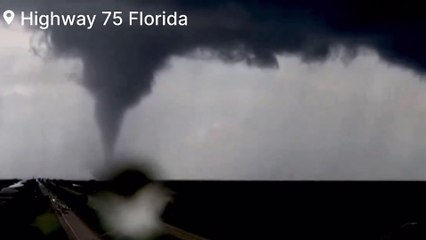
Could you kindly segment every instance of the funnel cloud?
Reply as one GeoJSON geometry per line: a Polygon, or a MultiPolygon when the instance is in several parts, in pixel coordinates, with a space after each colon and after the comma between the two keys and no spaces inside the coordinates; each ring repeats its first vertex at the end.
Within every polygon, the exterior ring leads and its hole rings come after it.
{"type": "Polygon", "coordinates": [[[213,57],[228,62],[244,62],[250,65],[260,67],[278,67],[277,55],[285,54],[298,56],[305,62],[324,61],[338,48],[343,48],[349,58],[355,56],[360,48],[367,47],[375,50],[381,58],[391,64],[397,64],[411,69],[419,74],[424,74],[426,67],[426,51],[424,47],[426,40],[426,33],[422,30],[426,22],[426,16],[422,10],[422,1],[405,1],[398,3],[383,3],[383,1],[339,1],[333,0],[313,1],[283,1],[271,0],[267,1],[217,0],[195,1],[187,0],[177,1],[73,1],[56,0],[52,1],[15,1],[5,2],[1,5],[20,10],[37,10],[41,13],[51,11],[66,13],[100,14],[100,10],[119,10],[126,11],[137,9],[151,14],[178,11],[188,16],[188,27],[160,27],[142,28],[126,26],[116,27],[103,27],[99,21],[91,30],[74,27],[52,27],[45,31],[52,53],[58,57],[77,57],[82,60],[84,67],[82,85],[87,88],[96,100],[96,117],[101,132],[107,158],[112,156],[114,149],[126,111],[137,104],[143,97],[150,93],[156,74],[167,65],[168,60],[174,56],[213,57]]]}

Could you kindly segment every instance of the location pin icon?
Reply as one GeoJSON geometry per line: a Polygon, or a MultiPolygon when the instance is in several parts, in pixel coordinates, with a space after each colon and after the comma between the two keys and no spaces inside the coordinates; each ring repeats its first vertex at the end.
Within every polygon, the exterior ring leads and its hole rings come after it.
{"type": "Polygon", "coordinates": [[[6,23],[10,25],[12,22],[15,16],[15,13],[11,10],[7,10],[3,13],[3,17],[6,22],[6,23]]]}

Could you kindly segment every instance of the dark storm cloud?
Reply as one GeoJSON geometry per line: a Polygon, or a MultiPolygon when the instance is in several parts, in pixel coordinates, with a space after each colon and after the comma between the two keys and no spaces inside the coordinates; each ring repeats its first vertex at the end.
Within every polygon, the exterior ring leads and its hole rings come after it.
{"type": "MultiPolygon", "coordinates": [[[[144,12],[157,14],[164,10],[169,12],[174,11],[188,15],[189,27],[101,27],[99,18],[94,29],[54,27],[47,31],[53,52],[59,56],[76,56],[82,59],[84,66],[84,76],[83,85],[97,98],[96,113],[107,151],[112,151],[126,110],[137,103],[142,97],[150,92],[155,75],[166,63],[171,56],[187,54],[199,49],[211,50],[215,57],[231,62],[244,61],[251,65],[263,67],[277,67],[276,54],[294,54],[307,61],[320,61],[326,59],[335,47],[346,47],[348,53],[356,54],[357,47],[369,47],[375,49],[381,57],[391,63],[401,64],[422,74],[426,68],[426,50],[423,45],[426,40],[426,35],[423,30],[426,18],[422,11],[421,1],[404,1],[400,3],[383,3],[383,1],[302,1],[246,1],[240,0],[166,1],[63,1],[27,1],[11,2],[15,9],[29,9],[41,12],[53,10],[58,13],[98,13],[102,10],[143,10],[144,12]]],[[[3,7],[9,4],[4,2],[3,7]]]]}

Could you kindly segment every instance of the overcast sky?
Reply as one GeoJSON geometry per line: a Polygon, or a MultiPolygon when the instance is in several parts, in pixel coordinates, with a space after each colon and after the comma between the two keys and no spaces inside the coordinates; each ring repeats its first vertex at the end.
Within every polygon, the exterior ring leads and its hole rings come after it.
{"type": "MultiPolygon", "coordinates": [[[[228,64],[218,60],[187,57],[172,57],[165,68],[156,74],[152,92],[126,115],[116,150],[120,154],[151,159],[150,164],[157,166],[161,178],[184,179],[274,179],[426,179],[426,146],[426,83],[411,70],[382,61],[373,50],[366,50],[350,62],[337,57],[321,62],[309,64],[302,62],[298,56],[278,55],[279,69],[262,69],[239,63],[228,64]]],[[[98,128],[94,116],[94,98],[79,84],[83,67],[78,59],[44,59],[31,52],[30,44],[37,36],[18,27],[7,27],[0,25],[0,157],[0,174],[2,178],[36,176],[70,178],[90,178],[93,170],[103,163],[103,152],[98,128]]]]}

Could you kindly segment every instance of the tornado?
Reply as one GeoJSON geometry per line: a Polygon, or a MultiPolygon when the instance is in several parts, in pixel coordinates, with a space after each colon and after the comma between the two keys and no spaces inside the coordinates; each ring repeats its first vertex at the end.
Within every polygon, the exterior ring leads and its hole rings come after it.
{"type": "Polygon", "coordinates": [[[209,52],[208,57],[219,59],[228,64],[243,62],[255,67],[278,67],[277,55],[297,56],[307,63],[314,61],[319,62],[326,60],[337,49],[342,49],[354,58],[359,49],[367,48],[375,51],[381,58],[389,63],[403,66],[420,75],[424,75],[426,68],[425,33],[426,16],[423,12],[422,1],[408,0],[397,3],[387,3],[384,9],[382,1],[376,0],[363,1],[357,0],[339,1],[335,0],[311,1],[307,0],[287,1],[267,0],[263,1],[247,0],[208,0],[202,1],[180,0],[159,1],[103,0],[84,1],[46,0],[33,1],[23,0],[0,3],[0,7],[19,11],[38,10],[40,14],[51,12],[71,14],[99,14],[102,9],[122,10],[124,24],[120,26],[104,26],[99,18],[91,30],[77,27],[51,27],[44,31],[49,40],[50,50],[55,57],[76,57],[82,60],[84,67],[82,85],[94,96],[96,103],[95,116],[100,130],[106,158],[112,158],[114,150],[126,112],[151,92],[156,74],[161,71],[171,57],[180,56],[198,58],[198,52],[209,52]],[[131,10],[140,10],[147,14],[159,14],[176,11],[188,16],[187,26],[169,26],[133,27],[128,25],[129,18],[125,15],[131,10]]]}

